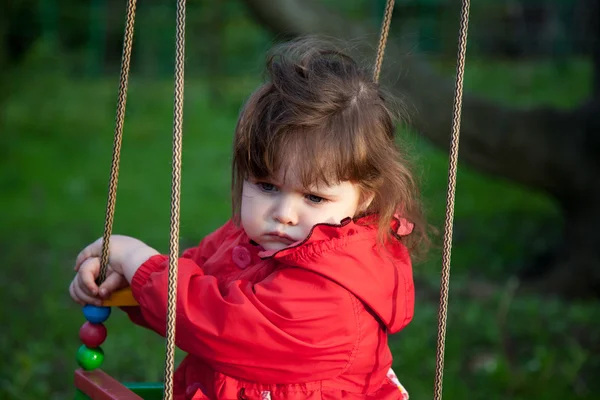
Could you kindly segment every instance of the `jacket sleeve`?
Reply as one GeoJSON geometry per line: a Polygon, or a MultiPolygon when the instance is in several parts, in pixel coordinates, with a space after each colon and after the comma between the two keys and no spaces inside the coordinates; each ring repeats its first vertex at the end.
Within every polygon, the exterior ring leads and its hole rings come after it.
{"type": "MultiPolygon", "coordinates": [[[[183,251],[181,258],[194,260],[197,264],[202,265],[215,251],[217,247],[234,227],[234,221],[230,220],[218,229],[212,232],[201,241],[198,246],[189,248],[183,251]]],[[[137,306],[124,306],[119,308],[126,313],[131,321],[135,324],[150,329],[153,327],[147,323],[139,307],[137,306]]]]}
{"type": "MultiPolygon", "coordinates": [[[[139,306],[121,306],[120,309],[126,313],[131,321],[135,324],[148,329],[153,329],[151,325],[146,321],[142,312],[139,306]]],[[[198,252],[198,248],[191,248],[184,251],[181,258],[193,258],[196,252],[198,252]]],[[[168,257],[167,260],[168,263],[168,257]]]]}
{"type": "MultiPolygon", "coordinates": [[[[242,372],[246,379],[262,381],[276,380],[282,384],[281,376],[290,376],[290,381],[326,379],[339,375],[350,365],[359,336],[357,313],[358,301],[342,287],[315,273],[297,268],[278,269],[259,284],[238,279],[220,291],[215,277],[205,275],[199,265],[189,258],[180,258],[178,268],[176,343],[179,348],[208,362],[223,373],[239,377],[242,372]]],[[[167,305],[168,256],[158,255],[150,259],[137,270],[132,282],[133,293],[140,304],[140,311],[147,324],[161,335],[165,336],[167,305]]]]}

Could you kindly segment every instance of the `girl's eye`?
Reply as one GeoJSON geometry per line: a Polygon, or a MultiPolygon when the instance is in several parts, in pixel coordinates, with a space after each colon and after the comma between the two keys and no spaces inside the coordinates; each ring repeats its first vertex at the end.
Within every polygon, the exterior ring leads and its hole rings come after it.
{"type": "Polygon", "coordinates": [[[276,189],[275,185],[269,183],[263,182],[258,182],[257,184],[260,188],[262,190],[266,192],[271,192],[276,190],[276,189]]]}
{"type": "Polygon", "coordinates": [[[305,196],[310,202],[315,203],[322,203],[326,202],[326,199],[323,198],[315,195],[309,194],[305,196]]]}

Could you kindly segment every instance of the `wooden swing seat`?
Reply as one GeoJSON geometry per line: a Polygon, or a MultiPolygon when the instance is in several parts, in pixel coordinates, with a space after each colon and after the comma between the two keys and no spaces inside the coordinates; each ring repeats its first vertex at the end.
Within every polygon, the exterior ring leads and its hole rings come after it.
{"type": "Polygon", "coordinates": [[[102,306],[110,307],[133,306],[137,306],[139,305],[133,296],[130,287],[125,287],[127,288],[120,289],[112,293],[110,297],[102,301],[102,306]]]}
{"type": "Polygon", "coordinates": [[[164,387],[162,383],[122,383],[116,380],[100,369],[96,369],[91,371],[86,371],[82,369],[75,370],[74,382],[76,389],[74,400],[162,400],[163,397],[164,387]]]}

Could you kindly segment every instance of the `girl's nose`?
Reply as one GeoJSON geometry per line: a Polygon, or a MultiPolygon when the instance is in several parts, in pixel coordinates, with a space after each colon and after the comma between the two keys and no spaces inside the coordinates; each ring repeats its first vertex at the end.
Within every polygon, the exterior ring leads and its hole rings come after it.
{"type": "Polygon", "coordinates": [[[298,216],[292,199],[281,198],[275,206],[273,210],[273,218],[278,222],[285,225],[296,225],[298,222],[298,216]]]}

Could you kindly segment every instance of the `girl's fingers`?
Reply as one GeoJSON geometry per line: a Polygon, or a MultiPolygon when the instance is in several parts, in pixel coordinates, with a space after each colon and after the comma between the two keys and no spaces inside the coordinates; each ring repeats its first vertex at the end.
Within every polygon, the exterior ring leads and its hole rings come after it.
{"type": "Polygon", "coordinates": [[[94,296],[98,294],[98,287],[95,281],[99,273],[100,265],[100,260],[96,257],[86,259],[81,265],[80,270],[77,275],[81,287],[87,291],[87,293],[94,296]]]}
{"type": "Polygon", "coordinates": [[[83,306],[84,304],[79,298],[76,294],[75,291],[74,287],[75,285],[75,280],[73,280],[70,285],[69,288],[69,293],[72,299],[79,304],[83,306]]]}
{"type": "Polygon", "coordinates": [[[118,273],[113,272],[108,275],[104,282],[100,284],[99,291],[99,295],[103,298],[107,298],[110,294],[119,289],[125,287],[128,283],[124,276],[118,273]]]}
{"type": "Polygon", "coordinates": [[[78,255],[76,259],[74,270],[78,271],[85,260],[91,257],[100,257],[102,238],[100,238],[83,249],[78,255]]]}
{"type": "Polygon", "coordinates": [[[73,285],[73,291],[75,296],[79,301],[77,302],[80,302],[84,304],[92,304],[97,306],[101,306],[102,302],[100,301],[102,300],[97,297],[90,296],[80,285],[76,284],[73,285]]]}
{"type": "Polygon", "coordinates": [[[92,255],[90,249],[91,245],[89,245],[81,251],[78,255],[76,259],[74,270],[78,271],[82,263],[88,258],[92,255]]]}

